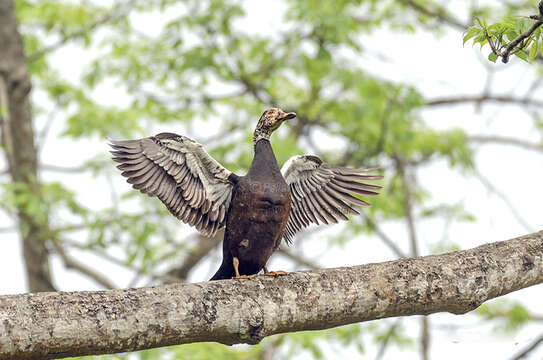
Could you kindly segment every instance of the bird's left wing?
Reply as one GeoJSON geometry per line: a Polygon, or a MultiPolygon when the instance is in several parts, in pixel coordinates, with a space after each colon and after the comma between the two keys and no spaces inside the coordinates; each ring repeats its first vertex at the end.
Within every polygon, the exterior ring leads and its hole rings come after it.
{"type": "Polygon", "coordinates": [[[110,152],[114,155],[114,161],[121,163],[118,168],[123,171],[122,175],[128,178],[128,182],[143,193],[158,197],[167,207],[172,214],[184,222],[196,227],[203,235],[212,236],[225,225],[227,212],[231,201],[233,187],[238,177],[225,168],[214,159],[204,150],[202,145],[187,137],[170,133],[162,133],[154,136],[136,140],[111,141],[111,145],[115,150],[110,152]]]}
{"type": "Polygon", "coordinates": [[[291,192],[291,210],[283,238],[290,243],[297,232],[312,223],[319,225],[319,221],[325,224],[336,223],[340,220],[349,220],[345,214],[360,214],[351,206],[370,206],[368,203],[352,195],[353,194],[372,196],[377,195],[380,186],[363,183],[359,181],[383,179],[380,175],[364,175],[378,169],[354,169],[331,165],[323,162],[319,157],[311,155],[293,156],[286,162],[281,170],[291,192]]]}

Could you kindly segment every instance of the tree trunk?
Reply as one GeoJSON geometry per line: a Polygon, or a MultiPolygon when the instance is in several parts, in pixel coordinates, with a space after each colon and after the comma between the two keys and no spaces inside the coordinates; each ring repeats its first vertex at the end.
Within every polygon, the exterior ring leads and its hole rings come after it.
{"type": "Polygon", "coordinates": [[[474,309],[487,300],[543,282],[543,231],[511,240],[484,245],[474,249],[433,256],[419,257],[353,267],[293,273],[277,278],[262,276],[249,280],[228,280],[194,284],[176,284],[145,288],[88,292],[48,293],[0,296],[0,358],[37,359],[123,352],[184,343],[211,341],[227,344],[244,343],[254,344],[272,334],[296,331],[324,329],[347,324],[389,317],[446,312],[462,314],[474,309]]]}
{"type": "MultiPolygon", "coordinates": [[[[22,38],[18,30],[18,26],[13,0],[0,0],[0,128],[2,145],[6,156],[10,175],[13,183],[19,186],[16,191],[28,191],[34,196],[39,197],[39,187],[37,169],[37,153],[34,143],[34,134],[30,101],[29,97],[31,86],[28,69],[24,52],[22,38]]],[[[47,233],[47,218],[46,214],[40,217],[40,221],[29,211],[29,207],[22,203],[17,203],[18,227],[22,239],[28,286],[31,292],[54,291],[50,274],[49,266],[48,251],[45,245],[45,239],[40,235],[47,233]]]]}

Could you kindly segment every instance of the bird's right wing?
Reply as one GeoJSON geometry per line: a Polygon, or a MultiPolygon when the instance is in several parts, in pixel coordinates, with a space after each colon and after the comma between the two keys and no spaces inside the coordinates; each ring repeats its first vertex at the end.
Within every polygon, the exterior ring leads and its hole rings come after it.
{"type": "Polygon", "coordinates": [[[162,133],[155,136],[136,140],[111,141],[115,161],[121,163],[118,167],[133,187],[150,196],[156,196],[164,203],[172,214],[184,222],[196,227],[203,235],[212,236],[221,228],[225,226],[226,216],[232,196],[233,187],[238,177],[222,166],[205,151],[202,145],[187,137],[169,133],[162,133]]]}
{"type": "Polygon", "coordinates": [[[319,157],[311,155],[303,156],[294,156],[287,161],[281,170],[291,192],[291,210],[283,237],[287,242],[291,242],[297,232],[312,223],[319,225],[319,221],[325,224],[336,223],[340,220],[348,220],[346,213],[359,214],[352,206],[369,206],[370,204],[352,195],[357,194],[371,196],[378,195],[376,191],[380,190],[382,186],[367,184],[359,181],[378,180],[384,177],[376,175],[364,175],[378,168],[364,169],[354,169],[331,165],[323,162],[319,157]]]}

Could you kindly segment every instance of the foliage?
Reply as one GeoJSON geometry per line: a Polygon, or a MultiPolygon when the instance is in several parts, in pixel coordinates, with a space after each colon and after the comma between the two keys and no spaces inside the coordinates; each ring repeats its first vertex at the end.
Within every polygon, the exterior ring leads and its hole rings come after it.
{"type": "Polygon", "coordinates": [[[510,302],[502,300],[498,300],[490,303],[481,305],[477,310],[478,315],[487,319],[495,321],[497,324],[496,329],[510,333],[517,331],[532,320],[532,316],[526,307],[517,302],[510,302]]]}
{"type": "MultiPolygon", "coordinates": [[[[454,169],[468,173],[477,166],[466,133],[460,129],[439,130],[421,119],[426,100],[416,86],[382,78],[358,61],[369,52],[362,39],[386,27],[399,32],[441,29],[440,19],[452,16],[440,2],[427,0],[416,2],[430,12],[422,12],[405,1],[378,0],[336,1],[287,0],[283,16],[273,21],[281,26],[271,29],[249,29],[245,27],[247,2],[235,0],[163,0],[104,2],[80,1],[20,0],[16,3],[35,93],[36,124],[43,124],[52,113],[62,129],[55,140],[86,144],[92,139],[102,147],[84,147],[81,170],[91,172],[100,180],[119,177],[106,155],[105,137],[142,137],[164,126],[197,138],[215,158],[231,170],[243,175],[252,160],[250,140],[256,117],[268,106],[279,106],[296,112],[299,116],[274,135],[273,146],[280,164],[296,153],[317,152],[327,161],[357,167],[381,165],[385,174],[384,189],[367,213],[374,223],[405,219],[406,186],[421,218],[439,218],[448,221],[474,221],[474,217],[459,204],[434,204],[428,191],[415,182],[407,184],[397,168],[399,159],[414,173],[418,166],[441,160],[454,169]],[[80,73],[69,77],[56,62],[65,42],[81,56],[77,60],[80,73]],[[163,26],[147,29],[147,20],[157,18],[163,26]],[[102,93],[115,89],[113,98],[102,93]],[[333,141],[322,145],[323,136],[333,141]]],[[[156,199],[147,199],[131,189],[98,208],[83,206],[81,198],[87,190],[74,186],[61,173],[56,181],[42,182],[36,192],[21,183],[1,183],[2,206],[9,212],[22,203],[36,218],[51,227],[50,240],[97,254],[119,249],[122,255],[114,261],[133,271],[137,279],[149,282],[178,264],[197,243],[156,199]]],[[[301,350],[315,358],[323,358],[323,342],[350,345],[363,352],[362,326],[276,336],[257,346],[232,348],[208,343],[138,352],[140,359],[200,359],[212,357],[230,359],[264,358],[267,346],[277,347],[287,359],[301,350]]],[[[485,6],[472,11],[480,17],[476,25],[467,30],[463,41],[497,48],[488,58],[494,62],[501,51],[532,24],[533,20],[509,16],[489,26],[484,19],[497,13],[496,8],[485,6]]],[[[541,27],[511,52],[524,60],[533,60],[543,49],[541,27]]],[[[411,344],[409,335],[399,326],[387,337],[387,332],[372,328],[377,344],[388,340],[399,347],[411,344]]],[[[357,218],[332,238],[355,239],[354,235],[371,233],[375,228],[357,218]]],[[[524,323],[520,309],[507,308],[511,328],[524,323]]],[[[510,13],[531,8],[534,3],[529,1],[506,10],[510,13]]],[[[483,306],[479,312],[489,319],[495,313],[483,306]]],[[[133,358],[131,354],[107,358],[133,358]]],[[[451,244],[438,244],[442,248],[450,248],[451,244]]]]}
{"type": "Polygon", "coordinates": [[[464,45],[467,41],[472,40],[474,45],[478,44],[482,47],[487,44],[491,47],[491,52],[488,56],[488,60],[495,62],[501,56],[503,61],[507,63],[509,55],[514,55],[525,61],[533,62],[539,53],[543,57],[543,36],[541,26],[543,22],[543,1],[540,4],[540,13],[529,17],[511,16],[506,16],[502,21],[489,25],[484,18],[476,18],[476,24],[468,29],[464,35],[463,39],[464,45]]]}

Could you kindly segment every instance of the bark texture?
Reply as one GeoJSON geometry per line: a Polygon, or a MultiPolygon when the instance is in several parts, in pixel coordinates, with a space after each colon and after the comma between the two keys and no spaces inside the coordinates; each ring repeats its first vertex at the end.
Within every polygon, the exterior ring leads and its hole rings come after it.
{"type": "Polygon", "coordinates": [[[203,341],[213,341],[226,344],[245,343],[255,344],[268,335],[287,332],[328,328],[358,322],[388,317],[445,312],[460,314],[473,310],[486,300],[543,282],[543,231],[506,241],[488,244],[474,249],[440,255],[412,258],[361,266],[294,273],[278,278],[260,276],[251,280],[228,280],[194,284],[173,284],[146,288],[88,292],[44,293],[0,296],[0,358],[39,359],[130,351],[155,347],[203,341]]]}
{"type": "MultiPolygon", "coordinates": [[[[2,146],[6,156],[12,182],[26,185],[26,189],[39,197],[39,190],[37,164],[37,153],[34,142],[34,134],[30,101],[29,97],[31,86],[21,35],[18,30],[18,26],[13,1],[9,0],[0,0],[0,129],[2,146]]],[[[48,252],[42,234],[47,232],[47,221],[36,222],[36,217],[29,213],[25,204],[17,204],[19,230],[22,236],[24,256],[29,289],[34,292],[45,291],[54,291],[50,274],[48,252]]]]}

